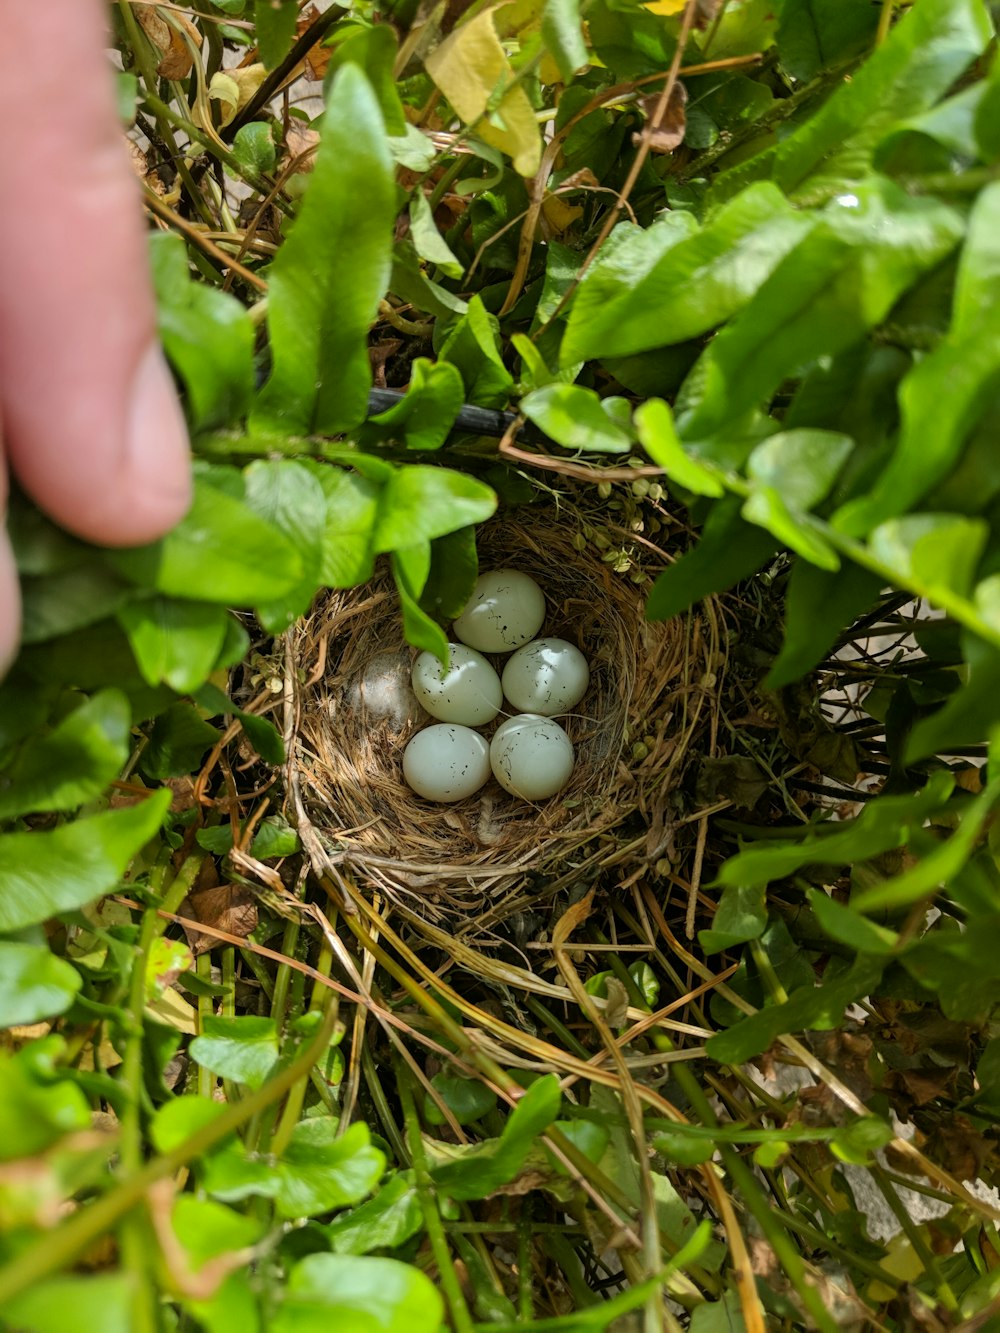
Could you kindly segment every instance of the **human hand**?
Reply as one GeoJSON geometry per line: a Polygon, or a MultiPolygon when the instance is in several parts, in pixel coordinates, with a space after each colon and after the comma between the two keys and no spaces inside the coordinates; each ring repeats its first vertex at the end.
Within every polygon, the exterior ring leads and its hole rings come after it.
{"type": "MultiPolygon", "coordinates": [[[[116,111],[104,44],[105,9],[100,0],[32,0],[5,6],[0,56],[0,175],[3,203],[0,213],[0,440],[18,484],[56,521],[88,541],[113,546],[139,544],[159,537],[182,517],[191,499],[187,429],[157,340],[141,210],[116,111]]],[[[11,546],[0,524],[0,676],[17,648],[20,613],[18,582],[11,546]]],[[[0,515],[6,502],[8,480],[0,457],[0,515]]]]}

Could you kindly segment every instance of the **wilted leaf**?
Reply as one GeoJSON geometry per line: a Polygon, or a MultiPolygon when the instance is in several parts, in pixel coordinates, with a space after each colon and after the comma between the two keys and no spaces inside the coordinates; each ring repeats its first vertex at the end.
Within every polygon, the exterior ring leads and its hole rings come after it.
{"type": "Polygon", "coordinates": [[[171,9],[168,20],[157,8],[143,4],[136,7],[134,11],[147,36],[162,55],[156,71],[163,78],[169,80],[182,80],[187,78],[193,67],[194,53],[202,44],[202,36],[196,27],[178,10],[171,9]]]}
{"type": "Polygon", "coordinates": [[[660,98],[659,94],[651,95],[640,99],[639,105],[648,119],[643,131],[633,133],[633,143],[637,146],[647,140],[653,153],[671,154],[684,140],[686,128],[686,107],[688,98],[687,91],[682,83],[675,81],[661,119],[654,121],[660,98]]]}
{"type": "MultiPolygon", "coordinates": [[[[258,910],[252,896],[244,886],[227,883],[194,891],[181,903],[180,914],[211,928],[242,938],[249,936],[258,924],[258,910]]],[[[185,924],[183,928],[192,951],[196,957],[208,951],[219,943],[215,937],[185,924]]]]}
{"type": "Polygon", "coordinates": [[[513,80],[513,70],[496,33],[493,10],[487,9],[460,25],[426,58],[425,65],[428,73],[466,125],[474,124],[477,137],[511,157],[515,170],[523,176],[534,176],[538,169],[542,150],[541,131],[530,101],[521,85],[510,86],[496,101],[499,91],[513,80]]]}

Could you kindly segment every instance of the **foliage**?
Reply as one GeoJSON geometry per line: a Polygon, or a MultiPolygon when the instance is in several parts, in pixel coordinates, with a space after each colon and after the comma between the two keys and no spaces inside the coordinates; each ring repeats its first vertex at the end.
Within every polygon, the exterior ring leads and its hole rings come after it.
{"type": "Polygon", "coordinates": [[[960,1182],[991,1181],[1000,1093],[997,800],[989,746],[1000,744],[1000,475],[993,446],[1000,389],[998,89],[992,10],[983,0],[539,0],[460,13],[401,0],[326,9],[223,0],[159,16],[189,44],[187,74],[161,79],[154,40],[125,3],[114,10],[133,134],[147,153],[146,199],[166,228],[150,237],[162,337],[182,393],[196,448],[194,505],[176,531],[143,549],[104,552],[66,536],[15,495],[9,523],[24,583],[25,649],[0,690],[0,1116],[1,1316],[38,1333],[87,1318],[104,1329],[432,1329],[484,1325],[597,1329],[642,1306],[648,1328],[949,1327],[996,1318],[998,1216],[960,1182]],[[271,718],[286,675],[280,637],[322,590],[356,587],[388,556],[409,641],[444,655],[443,623],[461,604],[475,570],[473,528],[522,495],[534,461],[557,486],[569,475],[676,555],[647,600],[651,619],[685,614],[706,596],[736,590],[716,752],[663,809],[667,825],[704,830],[689,888],[700,931],[689,947],[669,891],[684,879],[661,846],[636,887],[604,899],[605,934],[579,902],[550,901],[596,949],[577,991],[523,965],[532,905],[464,992],[444,944],[425,962],[372,905],[327,920],[299,871],[302,844],[269,790],[288,736],[271,718]],[[460,425],[463,405],[518,412],[535,433],[491,443],[460,425]],[[856,1206],[862,1172],[902,1227],[887,1244],[856,1206]],[[816,1076],[801,1098],[764,1078],[776,1059],[792,1059],[816,1076]],[[908,1183],[943,1205],[937,1224],[908,1215],[908,1183]],[[367,406],[375,382],[410,392],[381,414],[367,406]]]}

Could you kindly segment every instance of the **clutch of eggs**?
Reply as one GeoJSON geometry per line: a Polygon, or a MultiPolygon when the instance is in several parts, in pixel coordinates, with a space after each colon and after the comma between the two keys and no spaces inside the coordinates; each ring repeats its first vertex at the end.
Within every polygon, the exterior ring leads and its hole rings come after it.
{"type": "Polygon", "coordinates": [[[480,576],[465,608],[454,623],[454,634],[461,642],[448,644],[448,663],[444,667],[433,654],[424,651],[415,661],[412,672],[413,691],[422,707],[439,722],[415,734],[403,755],[404,779],[417,794],[438,802],[455,802],[473,794],[493,775],[504,789],[525,801],[542,801],[554,795],[569,782],[575,759],[572,741],[552,716],[571,710],[583,697],[589,685],[589,666],[583,654],[570,642],[554,637],[535,639],[545,617],[545,599],[540,587],[529,576],[514,570],[495,570],[480,576]],[[474,728],[491,722],[500,711],[504,696],[518,712],[500,725],[489,744],[474,728]],[[510,654],[501,679],[482,653],[510,654]]]}

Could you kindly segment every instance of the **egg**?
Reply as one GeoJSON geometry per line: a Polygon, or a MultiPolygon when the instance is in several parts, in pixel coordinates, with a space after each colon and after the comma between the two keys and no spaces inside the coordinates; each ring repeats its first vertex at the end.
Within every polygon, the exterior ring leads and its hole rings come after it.
{"type": "Polygon", "coordinates": [[[415,661],[412,671],[413,692],[425,710],[438,720],[473,727],[492,721],[499,711],[502,703],[502,690],[498,674],[480,653],[462,644],[448,644],[449,661],[447,669],[443,670],[440,662],[431,652],[423,652],[415,661]]]}
{"type": "Polygon", "coordinates": [[[403,755],[403,776],[413,791],[431,801],[454,802],[474,794],[490,777],[490,755],[488,743],[479,733],[465,726],[450,724],[436,724],[419,731],[407,745],[403,755]]]}
{"type": "Polygon", "coordinates": [[[582,699],[588,687],[590,675],[586,658],[571,642],[558,638],[539,638],[517,649],[506,663],[502,677],[503,694],[519,712],[551,716],[569,711],[582,699]]]}
{"type": "Polygon", "coordinates": [[[543,800],[555,794],[568,782],[574,766],[574,751],[572,743],[563,728],[549,718],[535,714],[519,714],[505,721],[496,731],[490,745],[490,761],[493,773],[501,785],[511,794],[533,801],[543,800]]]}
{"type": "Polygon", "coordinates": [[[454,634],[465,644],[481,652],[507,653],[533,639],[541,627],[545,613],[544,595],[536,582],[527,575],[515,570],[495,570],[480,576],[464,609],[454,623],[454,634]]]}

